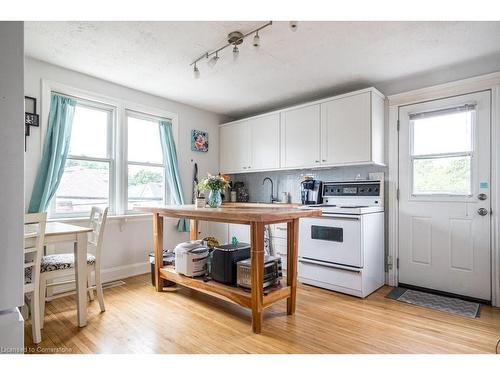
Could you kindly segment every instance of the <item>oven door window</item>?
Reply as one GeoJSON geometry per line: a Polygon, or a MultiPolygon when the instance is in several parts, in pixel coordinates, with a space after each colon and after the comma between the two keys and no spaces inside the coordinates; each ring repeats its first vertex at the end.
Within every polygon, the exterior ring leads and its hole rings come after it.
{"type": "Polygon", "coordinates": [[[343,242],[343,228],[326,226],[322,226],[312,225],[311,228],[311,239],[316,240],[320,240],[338,242],[343,242]]]}

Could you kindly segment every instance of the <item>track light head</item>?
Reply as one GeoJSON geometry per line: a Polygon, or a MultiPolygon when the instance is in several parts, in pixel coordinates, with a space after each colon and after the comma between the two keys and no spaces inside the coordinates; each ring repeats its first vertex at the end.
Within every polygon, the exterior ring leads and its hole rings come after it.
{"type": "Polygon", "coordinates": [[[239,55],[239,50],[237,46],[235,44],[234,47],[232,51],[233,55],[233,60],[237,60],[237,59],[239,55]]]}
{"type": "Polygon", "coordinates": [[[207,65],[212,68],[215,66],[219,59],[218,53],[216,52],[214,56],[209,59],[208,58],[207,65]]]}
{"type": "Polygon", "coordinates": [[[291,31],[295,32],[297,30],[298,26],[298,21],[290,21],[289,24],[289,28],[290,26],[291,31]]]}
{"type": "Polygon", "coordinates": [[[200,77],[200,72],[195,62],[193,71],[194,77],[195,79],[199,79],[200,77]]]}
{"type": "Polygon", "coordinates": [[[260,46],[260,38],[258,32],[259,31],[257,31],[253,39],[253,46],[257,48],[260,46]]]}

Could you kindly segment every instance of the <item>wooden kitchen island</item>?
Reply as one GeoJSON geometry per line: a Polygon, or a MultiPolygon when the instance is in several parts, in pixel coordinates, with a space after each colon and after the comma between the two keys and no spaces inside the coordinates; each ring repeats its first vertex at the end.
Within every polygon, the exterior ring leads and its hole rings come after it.
{"type": "Polygon", "coordinates": [[[296,297],[299,219],[303,217],[313,217],[321,215],[321,210],[304,210],[291,207],[277,207],[266,205],[259,206],[242,204],[229,207],[213,208],[197,208],[193,205],[149,207],[137,208],[138,211],[153,213],[153,238],[154,242],[156,289],[160,293],[163,289],[161,279],[170,280],[180,285],[227,300],[252,310],[252,328],[255,333],[261,333],[263,309],[283,299],[287,298],[287,314],[291,315],[295,313],[296,297]],[[252,270],[251,281],[252,287],[250,293],[240,288],[226,285],[213,281],[205,281],[199,278],[192,278],[176,273],[172,267],[163,267],[163,217],[185,218],[190,220],[190,240],[197,240],[198,221],[210,221],[250,225],[251,231],[251,266],[252,270]],[[286,286],[282,285],[269,289],[264,295],[263,284],[264,250],[264,225],[287,222],[287,269],[286,286]]]}

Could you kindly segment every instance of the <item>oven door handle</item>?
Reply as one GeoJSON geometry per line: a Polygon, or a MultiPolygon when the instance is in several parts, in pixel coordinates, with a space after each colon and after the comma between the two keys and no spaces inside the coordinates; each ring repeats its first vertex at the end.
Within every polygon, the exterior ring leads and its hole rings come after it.
{"type": "Polygon", "coordinates": [[[329,268],[338,269],[359,273],[361,272],[361,270],[357,268],[342,265],[327,263],[323,262],[306,258],[299,258],[299,260],[298,260],[300,263],[311,264],[317,265],[329,268]]]}
{"type": "Polygon", "coordinates": [[[322,213],[322,217],[328,218],[332,218],[342,220],[359,221],[361,217],[357,216],[343,215],[336,214],[322,213]]]}

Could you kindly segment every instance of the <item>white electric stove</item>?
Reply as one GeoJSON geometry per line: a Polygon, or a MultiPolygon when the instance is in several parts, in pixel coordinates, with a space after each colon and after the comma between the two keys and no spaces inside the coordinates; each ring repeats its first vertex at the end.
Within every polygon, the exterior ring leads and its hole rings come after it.
{"type": "Polygon", "coordinates": [[[324,182],[322,188],[322,203],[303,207],[303,209],[320,208],[323,213],[321,217],[301,219],[299,235],[299,266],[298,271],[299,281],[304,283],[361,297],[365,297],[383,285],[385,281],[384,260],[384,195],[383,182],[370,180],[362,181],[324,182]]]}

